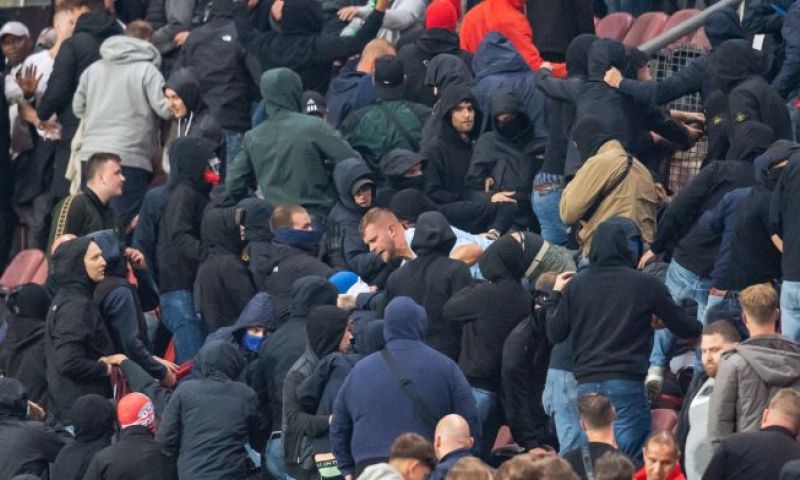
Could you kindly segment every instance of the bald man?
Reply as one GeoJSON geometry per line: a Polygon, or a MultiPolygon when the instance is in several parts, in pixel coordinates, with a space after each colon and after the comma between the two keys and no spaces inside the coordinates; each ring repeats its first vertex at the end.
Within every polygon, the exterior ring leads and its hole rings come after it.
{"type": "Polygon", "coordinates": [[[434,448],[439,462],[436,468],[429,477],[429,480],[444,480],[450,470],[460,459],[473,456],[472,450],[474,443],[474,439],[471,435],[468,423],[462,416],[455,414],[451,414],[442,418],[438,423],[436,427],[434,439],[434,448]]]}

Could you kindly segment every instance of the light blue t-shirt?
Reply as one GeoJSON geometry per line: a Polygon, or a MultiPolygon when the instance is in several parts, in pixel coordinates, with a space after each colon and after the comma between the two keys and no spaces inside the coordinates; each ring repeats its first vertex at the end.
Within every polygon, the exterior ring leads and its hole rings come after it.
{"type": "MultiPolygon", "coordinates": [[[[456,237],[456,242],[451,252],[457,248],[466,245],[477,245],[485,251],[493,242],[493,241],[479,235],[472,234],[451,226],[452,231],[456,237]]],[[[470,271],[473,278],[480,280],[485,280],[481,273],[477,262],[470,267],[470,271]]],[[[405,238],[409,246],[411,246],[415,230],[415,228],[410,228],[405,230],[405,238]]]]}

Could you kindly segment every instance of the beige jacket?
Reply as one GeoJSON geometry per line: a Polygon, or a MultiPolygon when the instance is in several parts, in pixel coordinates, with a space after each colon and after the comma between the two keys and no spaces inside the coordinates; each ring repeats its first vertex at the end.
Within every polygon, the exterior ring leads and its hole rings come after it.
{"type": "Polygon", "coordinates": [[[581,224],[578,238],[584,255],[588,255],[592,237],[599,224],[608,219],[618,216],[629,218],[637,224],[645,242],[649,243],[653,241],[656,229],[657,195],[652,175],[642,163],[635,159],[629,173],[619,186],[602,201],[592,217],[585,221],[580,220],[591,206],[596,196],[600,194],[613,179],[624,170],[627,164],[627,152],[617,140],[610,140],[602,145],[596,154],[587,160],[564,190],[560,203],[560,217],[566,225],[581,224]]]}

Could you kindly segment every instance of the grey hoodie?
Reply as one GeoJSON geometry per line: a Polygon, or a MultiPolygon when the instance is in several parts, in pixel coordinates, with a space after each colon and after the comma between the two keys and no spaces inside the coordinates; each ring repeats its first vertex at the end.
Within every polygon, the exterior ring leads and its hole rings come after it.
{"type": "Polygon", "coordinates": [[[161,58],[157,49],[149,42],[128,36],[116,35],[105,40],[100,48],[101,59],[92,64],[81,76],[78,88],[73,98],[73,109],[77,117],[82,119],[84,131],[79,156],[80,161],[86,161],[92,153],[101,152],[117,153],[122,159],[123,166],[139,168],[152,172],[152,159],[156,156],[158,148],[158,117],[169,120],[172,116],[163,94],[164,79],[159,70],[161,58]]]}
{"type": "Polygon", "coordinates": [[[767,335],[752,338],[737,345],[723,355],[716,377],[709,410],[709,436],[715,443],[733,432],[756,431],[760,428],[762,414],[773,394],[781,388],[789,387],[800,388],[800,345],[781,335],[767,335]]]}
{"type": "Polygon", "coordinates": [[[393,467],[387,463],[380,463],[367,467],[359,478],[359,480],[402,480],[404,477],[393,467]]]}

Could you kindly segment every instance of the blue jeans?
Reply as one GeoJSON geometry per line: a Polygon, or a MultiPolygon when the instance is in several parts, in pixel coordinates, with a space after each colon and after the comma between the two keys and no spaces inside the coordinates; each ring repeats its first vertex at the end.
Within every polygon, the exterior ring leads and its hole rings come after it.
{"type": "Polygon", "coordinates": [[[223,133],[225,144],[225,165],[229,165],[235,158],[241,149],[241,145],[243,140],[243,133],[241,132],[231,130],[223,129],[223,133]]]}
{"type": "Polygon", "coordinates": [[[542,401],[544,411],[554,421],[559,443],[559,453],[563,454],[586,444],[587,440],[584,433],[580,427],[580,420],[577,405],[577,383],[572,372],[553,369],[548,369],[542,401]]]}
{"type": "Polygon", "coordinates": [[[795,341],[800,341],[800,282],[788,281],[782,281],[780,300],[782,333],[786,336],[795,341]]]}
{"type": "Polygon", "coordinates": [[[174,335],[176,358],[176,363],[180,364],[193,358],[202,346],[204,338],[200,321],[195,311],[192,293],[187,290],[178,290],[160,295],[160,305],[163,316],[164,325],[174,335]]]}
{"type": "Polygon", "coordinates": [[[266,471],[265,478],[272,478],[276,480],[294,480],[286,474],[285,467],[285,462],[283,448],[283,441],[282,437],[277,437],[271,436],[265,446],[264,456],[265,458],[263,465],[266,471]]]}
{"type": "Polygon", "coordinates": [[[123,228],[127,227],[138,213],[143,199],[147,191],[151,178],[151,173],[143,169],[123,166],[122,171],[125,181],[122,194],[121,196],[110,199],[109,204],[113,211],[118,222],[123,228]]]}
{"type": "Polygon", "coordinates": [[[617,417],[614,423],[614,430],[617,443],[621,452],[640,464],[642,460],[642,449],[651,429],[651,416],[644,382],[632,380],[609,380],[601,382],[578,384],[578,396],[593,393],[598,393],[606,395],[615,409],[617,417]]]}
{"type": "MultiPolygon", "coordinates": [[[[476,404],[479,422],[481,427],[480,436],[481,440],[480,445],[480,457],[485,460],[489,460],[502,420],[500,406],[497,393],[476,387],[472,387],[472,391],[476,404]]],[[[472,436],[476,436],[474,431],[472,436]]]]}
{"type": "Polygon", "coordinates": [[[563,246],[567,244],[568,239],[566,226],[562,222],[559,211],[559,206],[563,188],[559,188],[548,192],[538,192],[534,191],[532,194],[532,207],[541,227],[541,236],[550,243],[563,246]]]}
{"type": "MultiPolygon", "coordinates": [[[[674,301],[679,302],[688,299],[694,300],[697,304],[697,319],[705,325],[705,312],[709,297],[709,291],[711,287],[711,280],[700,276],[688,270],[672,260],[668,268],[665,283],[674,301]]],[[[676,340],[674,334],[666,329],[660,329],[655,332],[654,346],[650,358],[650,365],[665,367],[668,362],[668,356],[676,340]]]]}

